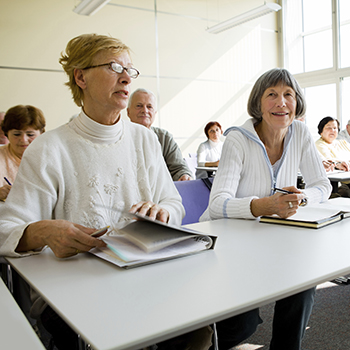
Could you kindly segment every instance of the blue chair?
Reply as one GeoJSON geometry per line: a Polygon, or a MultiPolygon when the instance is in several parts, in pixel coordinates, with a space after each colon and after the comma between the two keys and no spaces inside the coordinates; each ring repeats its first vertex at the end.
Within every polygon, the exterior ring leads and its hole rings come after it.
{"type": "Polygon", "coordinates": [[[186,214],[182,221],[182,225],[184,225],[198,222],[200,217],[208,206],[211,185],[214,178],[207,178],[205,179],[201,179],[186,181],[175,181],[174,183],[178,191],[182,198],[182,203],[185,209],[186,214]]]}

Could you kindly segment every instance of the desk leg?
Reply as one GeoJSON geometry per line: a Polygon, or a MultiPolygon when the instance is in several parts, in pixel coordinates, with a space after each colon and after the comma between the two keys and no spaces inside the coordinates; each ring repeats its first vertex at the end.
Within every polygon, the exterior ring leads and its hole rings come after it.
{"type": "Polygon", "coordinates": [[[86,350],[86,345],[84,341],[80,335],[78,333],[78,346],[79,350],[86,350]]]}
{"type": "Polygon", "coordinates": [[[338,181],[331,181],[332,189],[332,193],[338,193],[338,189],[339,183],[338,181]]]}
{"type": "Polygon", "coordinates": [[[216,327],[216,323],[214,323],[212,324],[213,334],[213,344],[214,350],[219,350],[218,343],[217,332],[216,327]]]}

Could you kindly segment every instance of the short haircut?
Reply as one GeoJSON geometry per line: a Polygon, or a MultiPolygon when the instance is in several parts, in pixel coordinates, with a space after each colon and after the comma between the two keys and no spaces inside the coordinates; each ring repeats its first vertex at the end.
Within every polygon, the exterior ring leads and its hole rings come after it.
{"type": "Polygon", "coordinates": [[[220,128],[222,134],[222,128],[219,122],[213,121],[212,121],[208,123],[207,124],[204,129],[205,135],[206,135],[208,139],[209,137],[209,132],[210,128],[211,128],[216,125],[217,126],[220,128]]]}
{"type": "Polygon", "coordinates": [[[320,121],[318,125],[318,133],[321,135],[326,124],[327,124],[332,121],[336,121],[337,122],[338,130],[339,133],[340,129],[340,125],[338,120],[332,117],[328,116],[327,116],[320,121]]]}
{"type": "Polygon", "coordinates": [[[90,66],[94,65],[94,59],[96,55],[103,51],[110,51],[116,54],[120,54],[127,52],[130,56],[130,49],[119,40],[105,35],[89,34],[84,34],[71,39],[67,44],[65,52],[62,52],[59,61],[70,80],[66,84],[71,90],[74,102],[79,106],[83,106],[83,90],[76,84],[74,74],[74,69],[84,69],[90,66]]]}
{"type": "Polygon", "coordinates": [[[5,135],[8,136],[8,132],[13,129],[18,130],[22,130],[28,127],[31,127],[35,130],[39,130],[42,134],[45,130],[46,122],[42,111],[34,106],[28,105],[18,105],[9,109],[6,113],[4,119],[1,124],[1,127],[5,135]]]}
{"type": "Polygon", "coordinates": [[[155,109],[157,109],[157,100],[155,94],[151,91],[144,88],[139,88],[132,92],[132,93],[129,98],[128,103],[128,109],[131,106],[132,100],[134,96],[135,93],[146,93],[153,96],[154,97],[155,105],[155,109]]]}
{"type": "Polygon", "coordinates": [[[247,106],[248,114],[254,118],[258,121],[262,121],[261,103],[261,99],[266,89],[282,84],[286,85],[292,88],[296,94],[296,112],[295,117],[297,118],[303,116],[306,112],[306,102],[302,91],[299,85],[296,80],[293,76],[288,70],[281,68],[275,68],[266,72],[258,78],[253,87],[249,97],[247,106]]]}

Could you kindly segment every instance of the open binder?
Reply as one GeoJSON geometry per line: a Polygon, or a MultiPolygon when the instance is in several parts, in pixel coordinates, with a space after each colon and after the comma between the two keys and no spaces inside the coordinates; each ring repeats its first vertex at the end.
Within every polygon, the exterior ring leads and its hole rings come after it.
{"type": "Polygon", "coordinates": [[[118,230],[118,235],[105,235],[100,238],[108,245],[104,248],[94,248],[89,252],[120,267],[127,268],[135,267],[181,257],[207,250],[214,249],[217,237],[210,235],[210,236],[194,230],[165,223],[135,214],[129,214],[131,217],[139,219],[128,224],[123,228],[118,230]]]}

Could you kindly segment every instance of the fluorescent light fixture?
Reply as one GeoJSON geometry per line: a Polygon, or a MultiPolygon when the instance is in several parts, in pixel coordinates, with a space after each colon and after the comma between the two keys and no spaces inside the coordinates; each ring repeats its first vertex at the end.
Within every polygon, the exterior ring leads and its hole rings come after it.
{"type": "Polygon", "coordinates": [[[95,13],[109,2],[111,0],[82,0],[81,3],[76,6],[73,11],[78,14],[87,16],[92,15],[95,13]]]}
{"type": "Polygon", "coordinates": [[[225,21],[224,21],[205,30],[210,33],[217,34],[221,32],[244,23],[246,22],[265,15],[270,13],[274,11],[278,12],[281,8],[281,6],[275,3],[265,3],[261,6],[225,21]]]}

